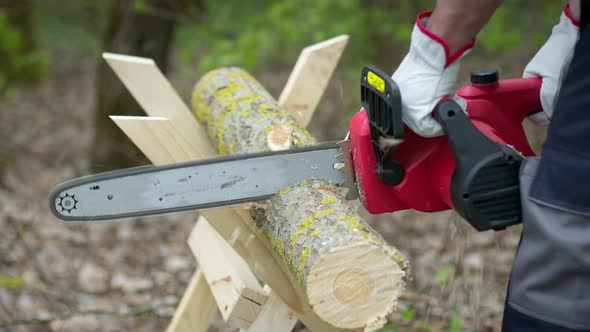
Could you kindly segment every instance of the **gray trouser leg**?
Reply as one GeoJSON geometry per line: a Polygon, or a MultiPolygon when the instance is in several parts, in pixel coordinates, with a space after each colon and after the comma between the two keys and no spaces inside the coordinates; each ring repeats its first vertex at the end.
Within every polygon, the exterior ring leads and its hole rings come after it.
{"type": "Polygon", "coordinates": [[[515,309],[529,316],[572,329],[590,329],[590,216],[552,206],[530,199],[528,193],[539,162],[539,158],[527,158],[522,166],[520,175],[523,216],[523,236],[514,261],[510,281],[508,302],[515,309]]]}

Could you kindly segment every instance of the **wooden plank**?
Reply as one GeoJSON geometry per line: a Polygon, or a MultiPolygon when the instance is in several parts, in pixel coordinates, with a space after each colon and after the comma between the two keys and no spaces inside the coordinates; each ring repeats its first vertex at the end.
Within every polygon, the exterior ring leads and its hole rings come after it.
{"type": "Polygon", "coordinates": [[[199,155],[213,155],[214,151],[209,142],[204,131],[194,118],[190,110],[182,100],[152,59],[109,53],[103,53],[103,57],[140,105],[149,116],[166,117],[199,155]]]}
{"type": "Polygon", "coordinates": [[[256,320],[249,328],[247,332],[291,332],[298,320],[296,316],[280,298],[277,294],[272,291],[267,285],[264,290],[268,292],[268,298],[256,320]]]}
{"type": "Polygon", "coordinates": [[[301,125],[305,127],[308,125],[333,73],[349,38],[347,35],[341,35],[331,39],[309,46],[303,49],[285,86],[278,100],[279,104],[285,108],[297,121],[301,125]]]}
{"type": "Polygon", "coordinates": [[[156,165],[160,165],[175,162],[182,162],[199,159],[199,155],[186,140],[172,125],[168,119],[161,117],[114,116],[109,116],[119,127],[140,149],[149,160],[156,165]],[[143,144],[143,142],[149,142],[152,144],[143,144]]]}
{"type": "Polygon", "coordinates": [[[257,317],[267,299],[267,295],[247,266],[238,255],[220,236],[211,226],[205,218],[200,216],[189,237],[188,244],[202,269],[216,301],[223,318],[233,326],[241,328],[248,328],[257,317]]]}
{"type": "Polygon", "coordinates": [[[197,268],[182,298],[166,331],[169,332],[207,332],[209,323],[212,318],[215,311],[215,302],[207,282],[201,269],[197,268]]]}

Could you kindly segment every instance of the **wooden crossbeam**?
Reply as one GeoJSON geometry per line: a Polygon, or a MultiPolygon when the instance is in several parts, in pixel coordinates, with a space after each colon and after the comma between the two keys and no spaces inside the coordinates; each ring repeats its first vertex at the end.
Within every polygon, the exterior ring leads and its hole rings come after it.
{"type": "Polygon", "coordinates": [[[160,70],[152,59],[109,53],[103,53],[103,57],[132,95],[147,114],[153,117],[166,117],[176,129],[201,157],[214,155],[214,152],[203,129],[195,119],[190,110],[176,92],[170,83],[160,70]]]}
{"type": "Polygon", "coordinates": [[[190,235],[188,242],[194,255],[202,268],[212,292],[218,303],[224,303],[224,307],[219,307],[223,318],[233,326],[246,329],[255,321],[267,299],[267,295],[246,264],[233,264],[231,262],[242,261],[238,254],[222,239],[205,218],[200,216],[190,235]]]}
{"type": "Polygon", "coordinates": [[[184,136],[180,135],[173,125],[167,118],[161,117],[114,116],[109,116],[116,124],[132,141],[154,165],[159,165],[182,162],[199,159],[200,155],[187,140],[184,136]],[[143,143],[148,141],[150,144],[143,143]]]}
{"type": "Polygon", "coordinates": [[[278,100],[279,104],[285,108],[297,121],[301,125],[306,127],[309,123],[334,71],[349,38],[347,35],[342,35],[330,39],[307,47],[302,50],[289,78],[278,100]]]}
{"type": "Polygon", "coordinates": [[[181,301],[176,310],[172,320],[167,328],[166,332],[203,332],[208,330],[209,323],[215,311],[216,304],[208,284],[202,270],[199,266],[194,273],[184,294],[191,294],[191,296],[183,296],[181,301]]]}
{"type": "Polygon", "coordinates": [[[298,320],[294,314],[283,302],[276,293],[272,292],[268,286],[265,286],[265,290],[268,294],[268,298],[257,318],[247,331],[250,332],[263,332],[282,331],[291,332],[298,320]]]}

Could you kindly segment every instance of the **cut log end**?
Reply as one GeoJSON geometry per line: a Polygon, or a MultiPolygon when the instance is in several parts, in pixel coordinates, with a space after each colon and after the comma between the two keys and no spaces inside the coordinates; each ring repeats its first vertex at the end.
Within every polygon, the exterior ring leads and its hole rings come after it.
{"type": "Polygon", "coordinates": [[[364,243],[357,243],[337,248],[319,257],[311,269],[307,280],[306,289],[308,300],[318,315],[334,326],[344,328],[359,328],[369,326],[373,322],[384,322],[384,318],[392,311],[399,295],[403,289],[405,273],[386,251],[379,247],[364,243]]]}
{"type": "Polygon", "coordinates": [[[267,141],[268,147],[271,151],[275,151],[286,150],[290,148],[292,140],[291,137],[294,128],[281,124],[273,126],[268,132],[267,135],[267,141]]]}

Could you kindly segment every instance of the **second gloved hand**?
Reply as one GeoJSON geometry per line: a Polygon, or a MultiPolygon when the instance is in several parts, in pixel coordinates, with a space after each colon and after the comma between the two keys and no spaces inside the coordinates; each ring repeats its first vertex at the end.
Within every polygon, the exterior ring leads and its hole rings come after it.
{"type": "MultiPolygon", "coordinates": [[[[398,86],[402,97],[402,108],[403,120],[410,129],[421,136],[428,137],[438,136],[443,134],[442,126],[430,115],[442,97],[454,97],[455,86],[460,65],[460,59],[471,51],[474,41],[462,48],[454,54],[450,54],[448,46],[444,40],[427,29],[425,25],[431,13],[423,13],[418,15],[411,37],[410,50],[392,77],[398,86]]],[[[465,110],[465,102],[461,98],[455,97],[460,106],[465,110]]]]}
{"type": "Polygon", "coordinates": [[[540,93],[540,99],[544,112],[538,112],[528,116],[529,119],[538,125],[544,126],[548,125],[553,112],[555,97],[573,53],[574,48],[579,34],[579,24],[572,16],[569,11],[569,7],[565,6],[559,22],[553,29],[550,37],[526,67],[524,72],[523,77],[542,77],[542,85],[540,93]]]}

